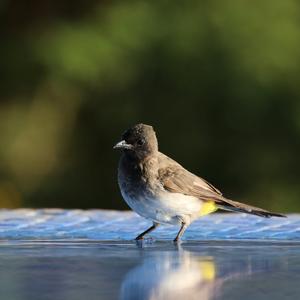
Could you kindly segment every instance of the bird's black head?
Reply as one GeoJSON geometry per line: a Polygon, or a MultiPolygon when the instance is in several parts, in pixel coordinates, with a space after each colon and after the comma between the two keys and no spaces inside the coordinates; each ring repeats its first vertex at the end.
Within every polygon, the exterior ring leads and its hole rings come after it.
{"type": "Polygon", "coordinates": [[[154,131],[152,126],[147,125],[143,124],[138,124],[126,130],[122,136],[122,140],[114,146],[114,149],[120,149],[126,152],[126,153],[135,155],[141,159],[158,151],[158,145],[156,135],[154,131]]]}

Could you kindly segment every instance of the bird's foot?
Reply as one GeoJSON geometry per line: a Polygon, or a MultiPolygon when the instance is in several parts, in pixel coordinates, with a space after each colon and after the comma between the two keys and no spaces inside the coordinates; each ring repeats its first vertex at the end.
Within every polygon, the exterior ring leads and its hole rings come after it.
{"type": "Polygon", "coordinates": [[[146,246],[150,244],[152,244],[156,241],[151,237],[149,237],[145,238],[135,239],[136,245],[139,247],[144,248],[142,247],[146,246]]]}
{"type": "Polygon", "coordinates": [[[179,237],[177,236],[173,241],[173,242],[175,245],[179,245],[183,242],[182,241],[181,237],[179,237]]]}

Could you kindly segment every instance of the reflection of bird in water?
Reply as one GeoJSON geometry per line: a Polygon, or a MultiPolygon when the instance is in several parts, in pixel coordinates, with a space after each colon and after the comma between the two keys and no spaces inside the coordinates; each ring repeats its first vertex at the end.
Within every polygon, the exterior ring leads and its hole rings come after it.
{"type": "MultiPolygon", "coordinates": [[[[238,281],[246,277],[260,274],[260,278],[274,273],[274,270],[278,270],[278,257],[275,261],[273,257],[278,255],[277,251],[272,253],[265,254],[265,250],[256,251],[247,247],[235,248],[234,256],[231,247],[227,249],[218,247],[207,249],[203,249],[194,253],[180,248],[180,245],[178,251],[173,248],[163,249],[159,247],[154,249],[142,251],[142,262],[128,272],[124,278],[121,286],[120,297],[121,300],[176,300],[180,299],[191,300],[203,300],[222,299],[225,285],[230,283],[231,287],[235,289],[239,286],[238,281]]],[[[283,258],[283,265],[285,262],[285,258],[283,258]]]]}
{"type": "Polygon", "coordinates": [[[213,259],[209,257],[198,257],[187,251],[173,252],[161,252],[156,255],[145,259],[142,264],[132,270],[127,274],[122,283],[120,299],[128,299],[133,300],[137,299],[166,300],[170,299],[174,300],[187,298],[188,300],[199,299],[203,300],[212,299],[222,280],[216,280],[216,267],[213,259]]]}

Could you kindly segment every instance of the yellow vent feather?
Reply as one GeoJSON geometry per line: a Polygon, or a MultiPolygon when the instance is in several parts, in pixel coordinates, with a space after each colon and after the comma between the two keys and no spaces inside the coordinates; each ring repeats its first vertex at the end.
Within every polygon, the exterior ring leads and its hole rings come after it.
{"type": "Polygon", "coordinates": [[[215,212],[218,208],[214,201],[206,201],[205,203],[204,201],[200,211],[199,216],[204,216],[209,214],[215,212]]]}
{"type": "Polygon", "coordinates": [[[201,262],[200,263],[200,267],[202,275],[205,280],[211,280],[215,279],[216,273],[216,269],[215,265],[213,261],[203,261],[201,262]]]}

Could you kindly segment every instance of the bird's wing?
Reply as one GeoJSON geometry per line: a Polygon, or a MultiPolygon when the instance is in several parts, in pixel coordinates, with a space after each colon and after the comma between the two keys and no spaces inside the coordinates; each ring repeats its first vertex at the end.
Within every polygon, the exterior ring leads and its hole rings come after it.
{"type": "Polygon", "coordinates": [[[181,193],[187,195],[196,197],[204,201],[213,201],[222,209],[247,213],[265,217],[276,216],[281,217],[285,215],[273,213],[263,209],[245,204],[235,201],[223,197],[220,191],[203,179],[197,176],[185,169],[180,165],[171,159],[166,156],[162,154],[164,156],[160,161],[160,167],[158,173],[158,178],[165,190],[175,193],[181,193]]]}
{"type": "Polygon", "coordinates": [[[159,170],[159,179],[165,188],[171,192],[176,192],[191,195],[195,192],[198,194],[199,192],[204,191],[210,192],[217,195],[223,195],[220,191],[210,183],[204,179],[195,175],[184,168],[179,164],[164,154],[160,153],[159,170]]]}

